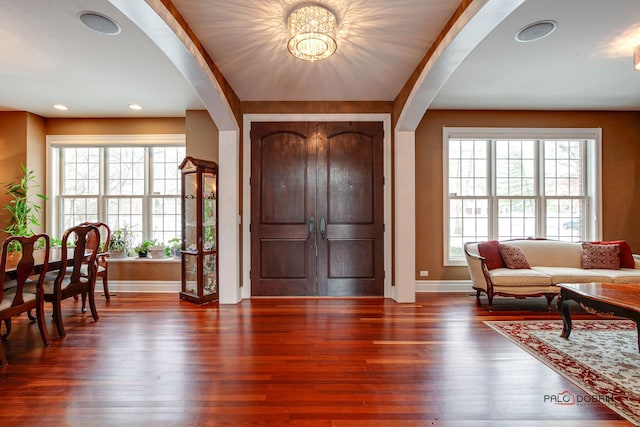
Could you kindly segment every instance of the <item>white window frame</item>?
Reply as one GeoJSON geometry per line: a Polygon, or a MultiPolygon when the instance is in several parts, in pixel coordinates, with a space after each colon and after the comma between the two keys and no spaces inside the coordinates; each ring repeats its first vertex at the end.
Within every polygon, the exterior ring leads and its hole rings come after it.
{"type": "MultiPolygon", "coordinates": [[[[54,236],[61,236],[63,232],[60,211],[59,194],[62,172],[59,167],[60,161],[57,148],[72,147],[76,148],[83,147],[133,146],[142,147],[174,146],[179,145],[186,146],[185,134],[143,134],[139,135],[47,135],[46,140],[47,147],[46,154],[47,171],[46,202],[46,229],[54,236]]],[[[143,219],[143,239],[150,239],[152,234],[149,228],[151,220],[151,211],[146,209],[143,219]]],[[[99,197],[98,212],[105,212],[105,197],[99,197]]],[[[145,182],[148,177],[148,158],[145,158],[145,182]]],[[[100,153],[100,162],[104,166],[104,156],[100,153]]],[[[105,186],[105,178],[101,177],[101,186],[105,186]]],[[[140,196],[140,197],[152,199],[153,195],[140,196]]],[[[149,192],[145,190],[145,194],[149,192]]]]}
{"type": "MultiPolygon", "coordinates": [[[[449,146],[449,139],[537,139],[541,140],[558,139],[578,139],[587,140],[585,178],[587,202],[585,213],[587,220],[585,232],[587,240],[601,240],[602,230],[602,128],[515,128],[443,127],[442,148],[443,158],[443,266],[462,266],[466,265],[465,259],[453,259],[449,257],[450,204],[448,184],[449,146]]],[[[495,215],[488,220],[493,223],[489,232],[495,232],[497,219],[495,215]]],[[[492,183],[494,163],[492,159],[489,174],[492,183]]]]}

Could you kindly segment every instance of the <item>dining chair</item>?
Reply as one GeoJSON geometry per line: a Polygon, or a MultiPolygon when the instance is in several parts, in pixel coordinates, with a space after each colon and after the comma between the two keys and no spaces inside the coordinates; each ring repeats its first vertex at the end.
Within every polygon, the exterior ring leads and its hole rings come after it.
{"type": "MultiPolygon", "coordinates": [[[[2,343],[6,341],[11,331],[11,318],[26,312],[31,320],[37,321],[43,343],[47,346],[50,342],[44,314],[44,305],[43,284],[49,261],[50,242],[48,234],[37,234],[29,237],[14,236],[5,239],[2,245],[2,254],[0,260],[0,321],[4,321],[6,332],[1,337],[2,343]],[[34,249],[35,245],[43,247],[39,251],[38,266],[40,270],[36,271],[36,262],[34,258],[34,249]],[[30,312],[35,309],[37,314],[34,320],[30,312]],[[9,250],[19,245],[21,250],[9,250]]],[[[2,346],[0,344],[0,367],[9,364],[2,346]]]]}
{"type": "Polygon", "coordinates": [[[100,238],[99,229],[93,225],[79,225],[67,229],[62,237],[61,246],[61,267],[55,274],[50,274],[46,276],[44,284],[44,300],[53,304],[53,317],[58,333],[62,337],[66,336],[62,316],[62,300],[82,295],[82,312],[86,313],[86,296],[88,295],[90,309],[94,321],[98,321],[99,317],[96,308],[94,295],[97,269],[96,259],[98,254],[100,238]],[[71,257],[69,252],[73,253],[71,257]]]}
{"type": "Polygon", "coordinates": [[[101,249],[96,258],[97,266],[97,278],[101,278],[103,286],[105,299],[110,301],[110,295],[108,287],[108,259],[109,255],[107,252],[109,248],[111,233],[110,228],[106,223],[100,222],[85,222],[80,225],[94,225],[99,229],[101,242],[104,242],[101,249]]]}

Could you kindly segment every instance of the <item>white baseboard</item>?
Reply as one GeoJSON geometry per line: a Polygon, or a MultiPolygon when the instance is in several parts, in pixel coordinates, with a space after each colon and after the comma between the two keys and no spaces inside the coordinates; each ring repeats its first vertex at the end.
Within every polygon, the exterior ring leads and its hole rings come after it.
{"type": "MultiPolygon", "coordinates": [[[[124,281],[110,280],[108,285],[110,293],[140,292],[159,293],[179,293],[181,289],[181,281],[124,281]]],[[[99,281],[96,285],[96,291],[101,292],[101,284],[99,281]]]]}
{"type": "Polygon", "coordinates": [[[471,280],[456,280],[442,281],[420,280],[415,282],[416,293],[423,292],[475,292],[472,288],[472,284],[471,280]]]}

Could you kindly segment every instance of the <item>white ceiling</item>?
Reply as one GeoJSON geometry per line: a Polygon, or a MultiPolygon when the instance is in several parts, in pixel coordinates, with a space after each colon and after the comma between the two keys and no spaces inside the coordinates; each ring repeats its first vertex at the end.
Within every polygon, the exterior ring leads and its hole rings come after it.
{"type": "MultiPolygon", "coordinates": [[[[283,101],[322,100],[393,100],[456,8],[459,0],[324,0],[339,15],[338,52],[328,59],[310,64],[291,57],[286,50],[287,31],[284,24],[287,11],[300,0],[172,0],[175,5],[242,101],[278,100],[283,101]]],[[[202,101],[171,62],[128,18],[107,0],[18,0],[0,2],[0,110],[29,111],[44,117],[143,117],[183,116],[186,109],[203,109],[202,101]],[[107,36],[85,28],[78,18],[79,11],[94,10],[114,18],[123,28],[119,35],[107,36]],[[69,111],[59,112],[51,107],[55,103],[67,104],[69,111]],[[142,104],[143,110],[135,113],[126,107],[132,103],[142,104]]],[[[432,102],[431,108],[482,109],[577,109],[640,110],[640,73],[632,70],[632,48],[640,43],[640,0],[603,0],[528,0],[491,32],[451,75],[432,102]],[[518,43],[513,39],[519,29],[542,18],[558,21],[556,32],[538,42],[518,43]]]]}

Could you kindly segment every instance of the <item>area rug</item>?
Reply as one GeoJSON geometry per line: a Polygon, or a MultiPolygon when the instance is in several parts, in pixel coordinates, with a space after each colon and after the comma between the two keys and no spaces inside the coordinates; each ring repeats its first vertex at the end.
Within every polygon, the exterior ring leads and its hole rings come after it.
{"type": "Polygon", "coordinates": [[[640,425],[640,354],[638,350],[637,331],[635,323],[631,321],[615,320],[574,320],[570,340],[560,337],[562,321],[485,321],[486,324],[512,341],[586,392],[582,397],[567,391],[554,396],[548,396],[552,403],[563,405],[598,402],[608,407],[636,425],[640,425]]]}

